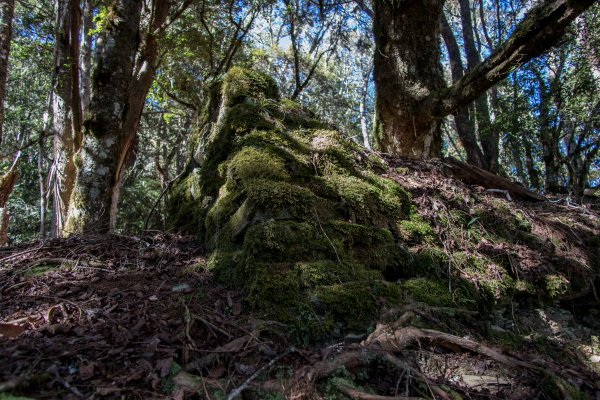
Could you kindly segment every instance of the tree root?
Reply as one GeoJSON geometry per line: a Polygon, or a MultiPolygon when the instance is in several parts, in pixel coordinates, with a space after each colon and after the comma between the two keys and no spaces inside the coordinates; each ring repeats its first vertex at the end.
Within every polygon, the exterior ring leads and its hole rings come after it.
{"type": "MultiPolygon", "coordinates": [[[[295,376],[295,386],[300,386],[304,383],[312,387],[316,382],[329,378],[340,369],[354,370],[370,363],[374,357],[378,357],[399,371],[406,373],[427,385],[431,398],[446,400],[450,400],[451,396],[444,390],[435,384],[420,370],[394,355],[416,345],[427,344],[446,348],[454,352],[464,351],[478,354],[515,370],[527,370],[541,378],[550,379],[565,398],[569,398],[569,384],[545,366],[536,365],[513,356],[503,354],[498,350],[475,341],[435,330],[417,328],[410,326],[394,329],[393,325],[409,322],[419,312],[411,309],[405,312],[395,324],[391,325],[379,325],[375,331],[364,341],[359,345],[349,347],[343,352],[331,359],[322,361],[298,371],[295,376]]],[[[415,397],[397,396],[383,396],[363,392],[342,383],[334,385],[343,394],[353,399],[366,400],[415,399],[415,397]]]]}
{"type": "Polygon", "coordinates": [[[447,347],[451,349],[459,348],[483,355],[493,360],[508,366],[515,368],[521,367],[538,372],[542,372],[542,368],[516,358],[504,355],[498,351],[474,341],[438,331],[411,327],[407,327],[394,331],[390,330],[385,326],[381,326],[365,340],[365,346],[370,349],[378,350],[388,352],[396,352],[401,351],[414,344],[422,342],[426,342],[447,347]]]}

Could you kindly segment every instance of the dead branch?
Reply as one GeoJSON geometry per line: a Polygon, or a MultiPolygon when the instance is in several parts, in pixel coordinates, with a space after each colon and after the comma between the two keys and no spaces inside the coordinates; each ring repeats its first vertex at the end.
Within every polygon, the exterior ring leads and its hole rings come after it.
{"type": "Polygon", "coordinates": [[[391,352],[398,352],[416,343],[427,342],[442,346],[448,346],[452,348],[458,347],[469,351],[483,355],[493,360],[514,368],[524,368],[538,372],[542,372],[541,368],[534,365],[503,354],[489,347],[474,341],[449,334],[434,330],[420,329],[413,327],[407,327],[394,331],[389,330],[385,325],[369,336],[365,342],[365,346],[370,349],[391,352]]]}

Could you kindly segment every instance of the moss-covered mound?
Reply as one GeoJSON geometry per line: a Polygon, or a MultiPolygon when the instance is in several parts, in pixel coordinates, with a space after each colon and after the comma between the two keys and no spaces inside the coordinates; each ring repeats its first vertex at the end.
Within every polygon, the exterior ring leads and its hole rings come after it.
{"type": "Polygon", "coordinates": [[[301,337],[321,338],[352,330],[363,329],[374,320],[379,304],[399,301],[400,287],[384,280],[384,273],[407,268],[407,253],[397,242],[401,240],[402,224],[409,216],[411,209],[409,196],[397,183],[379,176],[376,172],[383,165],[380,159],[368,154],[289,100],[281,100],[276,86],[270,78],[256,72],[235,68],[213,90],[204,116],[205,122],[193,141],[196,147],[188,172],[174,185],[170,198],[173,225],[199,235],[211,253],[210,266],[220,281],[228,285],[246,290],[248,303],[254,308],[288,324],[301,337]]]}

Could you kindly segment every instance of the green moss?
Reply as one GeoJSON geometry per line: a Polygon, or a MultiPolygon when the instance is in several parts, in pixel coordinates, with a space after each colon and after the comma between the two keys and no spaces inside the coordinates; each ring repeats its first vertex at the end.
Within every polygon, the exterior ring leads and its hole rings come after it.
{"type": "Polygon", "coordinates": [[[363,225],[350,223],[338,220],[331,222],[324,228],[327,234],[328,239],[331,240],[337,250],[340,257],[345,260],[355,260],[371,268],[382,271],[388,268],[398,268],[408,259],[408,255],[404,249],[396,245],[393,237],[390,231],[386,229],[363,225]]]}
{"type": "Polygon", "coordinates": [[[455,252],[452,257],[453,267],[457,268],[464,279],[473,283],[478,293],[480,303],[484,308],[492,306],[508,299],[509,295],[514,291],[515,286],[515,282],[502,266],[494,263],[486,257],[472,255],[462,252],[455,252]]]}
{"type": "Polygon", "coordinates": [[[311,341],[339,335],[350,329],[363,329],[371,323],[380,304],[397,302],[401,299],[399,286],[383,282],[383,272],[392,269],[401,270],[409,268],[410,254],[395,242],[399,239],[397,223],[411,214],[409,195],[397,183],[374,174],[388,169],[385,162],[373,153],[366,155],[360,147],[336,131],[329,129],[310,112],[292,101],[280,100],[273,80],[259,73],[235,68],[208,92],[208,103],[202,115],[205,120],[195,137],[196,151],[186,175],[175,184],[170,196],[171,210],[178,228],[198,233],[212,253],[207,267],[219,281],[229,286],[246,289],[248,303],[256,310],[286,323],[300,342],[303,336],[311,341]]]}
{"type": "Polygon", "coordinates": [[[445,251],[438,247],[437,247],[430,244],[423,247],[413,254],[411,265],[411,269],[414,275],[419,276],[426,276],[439,278],[446,273],[449,260],[449,256],[445,251]]]}
{"type": "Polygon", "coordinates": [[[403,220],[398,222],[397,229],[401,239],[409,244],[419,244],[425,241],[432,241],[435,236],[432,227],[420,218],[415,212],[409,220],[403,220]]]}
{"type": "Polygon", "coordinates": [[[378,309],[377,299],[371,285],[367,282],[351,282],[343,284],[338,284],[326,286],[320,286],[314,293],[316,302],[320,303],[320,307],[335,320],[343,324],[343,329],[348,330],[363,330],[367,329],[378,309]]]}
{"type": "Polygon", "coordinates": [[[564,295],[568,293],[570,286],[569,280],[562,275],[558,274],[549,274],[544,277],[542,286],[545,296],[551,299],[557,299],[564,295]]]}
{"type": "Polygon", "coordinates": [[[228,105],[233,104],[241,98],[244,97],[263,98],[276,100],[279,99],[279,91],[277,85],[273,79],[267,75],[257,71],[236,67],[232,67],[224,79],[222,88],[223,98],[227,100],[228,105]]]}
{"type": "Polygon", "coordinates": [[[314,261],[322,259],[328,259],[335,260],[335,252],[313,225],[305,222],[281,221],[270,220],[265,222],[254,225],[248,229],[244,239],[243,250],[248,258],[257,262],[264,262],[309,261],[314,261]]]}
{"type": "Polygon", "coordinates": [[[295,219],[303,217],[306,218],[312,214],[317,198],[310,190],[296,185],[285,182],[276,182],[269,180],[258,180],[245,183],[247,198],[253,205],[262,210],[268,209],[272,213],[277,213],[286,212],[289,217],[295,219]]]}
{"type": "Polygon", "coordinates": [[[589,396],[576,388],[566,381],[558,376],[546,373],[543,380],[541,381],[540,386],[545,394],[551,399],[561,400],[567,398],[573,400],[592,400],[589,396]]]}
{"type": "Polygon", "coordinates": [[[452,293],[449,291],[448,286],[438,281],[424,278],[413,278],[402,283],[402,288],[406,290],[412,299],[416,301],[425,303],[431,306],[448,307],[453,307],[456,305],[453,299],[452,293]]]}
{"type": "Polygon", "coordinates": [[[260,310],[273,312],[281,320],[287,320],[290,318],[287,314],[292,312],[293,308],[302,300],[301,296],[299,280],[291,264],[283,263],[271,263],[269,264],[257,264],[252,267],[251,278],[248,284],[248,294],[247,299],[251,306],[260,310]]]}
{"type": "Polygon", "coordinates": [[[245,147],[238,152],[227,165],[228,167],[227,177],[228,183],[234,185],[239,182],[257,179],[269,179],[277,181],[288,180],[290,177],[286,170],[283,160],[264,150],[258,149],[251,147],[245,147]]]}
{"type": "Polygon", "coordinates": [[[348,217],[360,223],[379,223],[378,225],[386,225],[390,221],[390,217],[395,216],[398,220],[407,215],[407,203],[408,196],[400,191],[395,185],[391,184],[389,186],[379,181],[380,185],[373,184],[365,180],[355,176],[331,175],[324,178],[324,183],[340,197],[342,207],[348,210],[348,217]]]}

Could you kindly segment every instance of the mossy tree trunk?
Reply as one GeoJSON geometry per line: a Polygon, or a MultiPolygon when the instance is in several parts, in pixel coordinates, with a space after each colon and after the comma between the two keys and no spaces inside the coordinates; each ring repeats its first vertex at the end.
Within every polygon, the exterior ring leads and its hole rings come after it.
{"type": "Polygon", "coordinates": [[[443,7],[443,0],[434,0],[430,2],[382,0],[374,2],[374,29],[376,48],[374,59],[374,75],[376,91],[376,115],[375,138],[380,148],[385,152],[413,158],[428,158],[437,156],[441,150],[440,120],[433,118],[430,99],[431,95],[440,91],[444,85],[441,65],[438,39],[439,33],[439,20],[443,7]]]}
{"type": "Polygon", "coordinates": [[[441,119],[469,105],[495,84],[503,79],[513,70],[552,47],[564,33],[567,26],[580,14],[593,4],[595,0],[548,0],[533,8],[514,30],[511,36],[485,60],[475,65],[458,81],[448,88],[444,88],[440,63],[440,50],[438,44],[439,24],[444,0],[419,1],[415,0],[398,1],[394,0],[382,0],[374,2],[375,64],[376,110],[375,138],[382,151],[412,158],[427,158],[439,156],[441,152],[441,138],[440,123],[441,119]]]}
{"type": "Polygon", "coordinates": [[[141,33],[140,26],[143,0],[113,0],[107,7],[108,12],[104,30],[99,34],[95,51],[95,66],[92,72],[90,104],[85,113],[83,145],[79,154],[77,178],[69,209],[66,233],[100,233],[112,230],[116,222],[116,213],[123,174],[132,151],[146,97],[154,77],[158,54],[158,44],[157,37],[165,28],[171,4],[168,0],[153,1],[152,18],[146,31],[141,33]]]}

